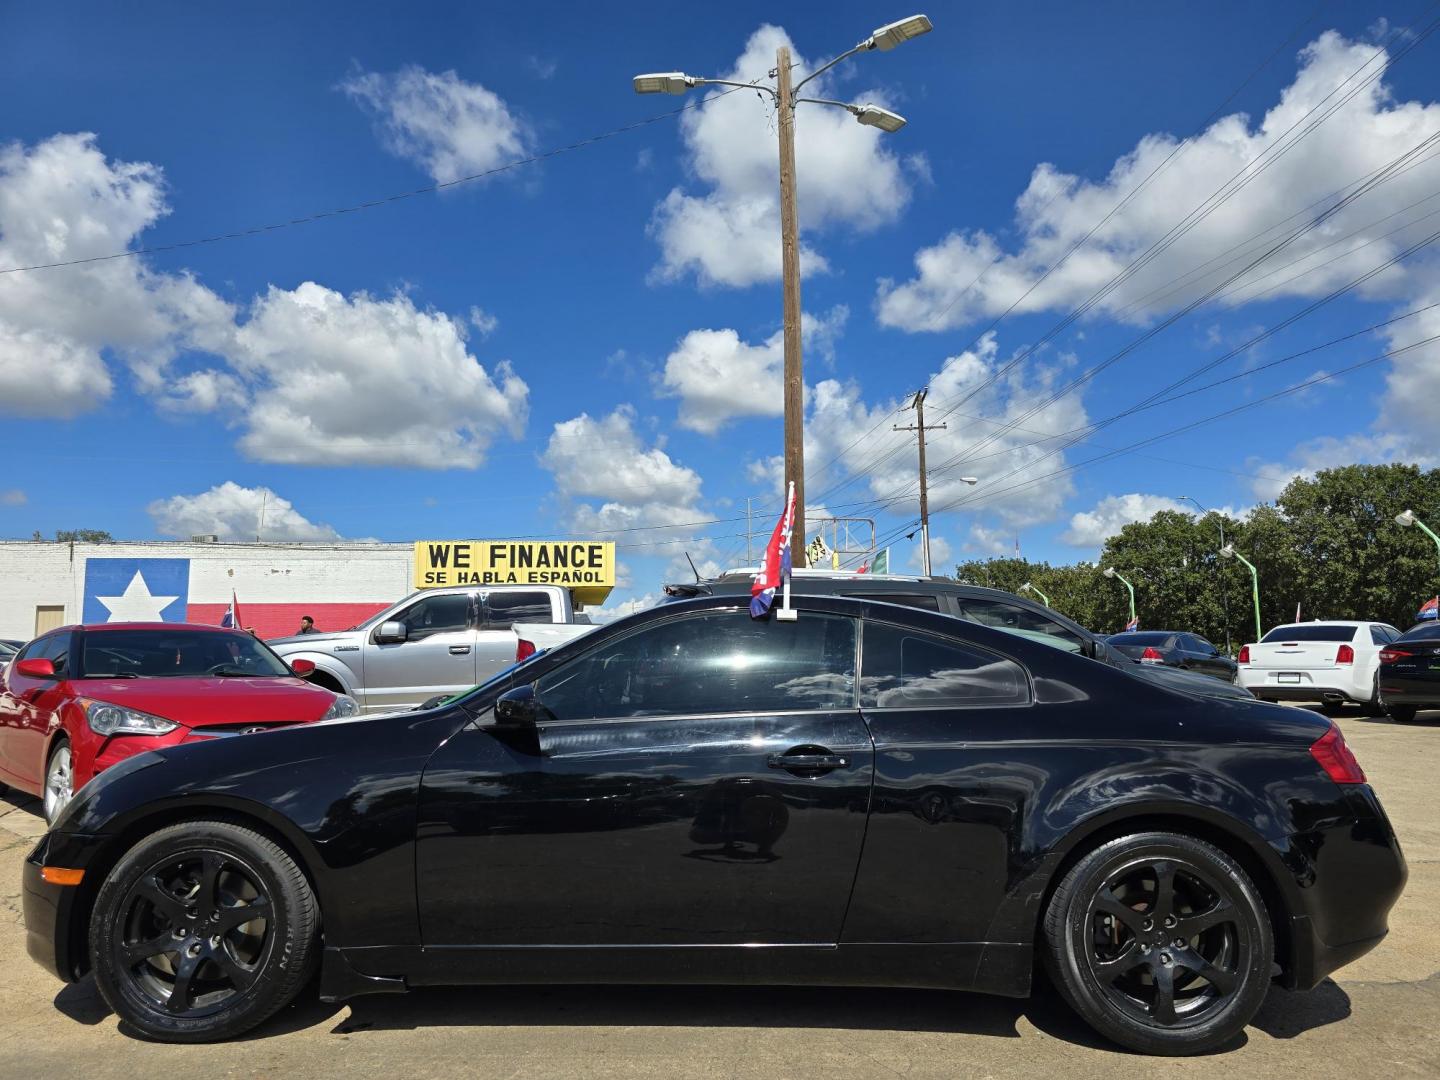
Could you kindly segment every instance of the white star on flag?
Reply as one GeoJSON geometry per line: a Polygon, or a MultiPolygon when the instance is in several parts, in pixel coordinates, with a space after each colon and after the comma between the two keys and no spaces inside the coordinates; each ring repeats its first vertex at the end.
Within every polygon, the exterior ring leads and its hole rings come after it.
{"type": "Polygon", "coordinates": [[[111,612],[106,622],[163,622],[162,610],[179,598],[175,596],[153,596],[140,571],[137,571],[121,596],[96,596],[96,600],[111,612]]]}

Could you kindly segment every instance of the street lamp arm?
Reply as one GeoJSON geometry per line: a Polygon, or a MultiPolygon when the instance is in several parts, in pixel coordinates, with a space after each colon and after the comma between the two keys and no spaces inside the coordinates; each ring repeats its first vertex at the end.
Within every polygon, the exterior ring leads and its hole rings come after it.
{"type": "Polygon", "coordinates": [[[776,96],[776,92],[774,88],[759,82],[743,82],[721,79],[713,79],[702,77],[693,77],[693,85],[697,87],[702,86],[719,85],[758,90],[771,94],[772,98],[776,96]]]}
{"type": "Polygon", "coordinates": [[[873,47],[871,43],[873,39],[867,39],[851,49],[841,54],[808,75],[797,84],[794,89],[796,93],[806,84],[849,57],[873,47]]]}

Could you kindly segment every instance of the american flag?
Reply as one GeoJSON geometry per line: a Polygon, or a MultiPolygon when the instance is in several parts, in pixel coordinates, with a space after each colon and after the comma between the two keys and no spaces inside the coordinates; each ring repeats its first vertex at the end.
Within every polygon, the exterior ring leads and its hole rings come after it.
{"type": "Polygon", "coordinates": [[[775,592],[790,575],[792,570],[790,542],[793,525],[794,503],[794,487],[792,482],[788,490],[786,507],[777,524],[765,551],[763,562],[752,583],[751,616],[757,618],[763,617],[769,610],[774,600],[775,592]]]}
{"type": "Polygon", "coordinates": [[[1440,616],[1440,595],[1427,601],[1422,605],[1417,614],[1417,618],[1421,620],[1433,620],[1440,616]]]}

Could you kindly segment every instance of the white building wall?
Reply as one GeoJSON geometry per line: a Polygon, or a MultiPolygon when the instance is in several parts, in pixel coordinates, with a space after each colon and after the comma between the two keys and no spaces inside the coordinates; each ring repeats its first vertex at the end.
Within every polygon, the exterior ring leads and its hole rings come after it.
{"type": "Polygon", "coordinates": [[[409,544],[364,545],[328,544],[213,544],[182,542],[75,544],[40,541],[0,541],[0,637],[28,639],[34,634],[37,605],[65,605],[65,622],[80,622],[84,608],[85,566],[88,558],[189,559],[189,604],[228,604],[234,591],[244,614],[246,605],[283,604],[386,604],[411,593],[413,549],[409,544]]]}

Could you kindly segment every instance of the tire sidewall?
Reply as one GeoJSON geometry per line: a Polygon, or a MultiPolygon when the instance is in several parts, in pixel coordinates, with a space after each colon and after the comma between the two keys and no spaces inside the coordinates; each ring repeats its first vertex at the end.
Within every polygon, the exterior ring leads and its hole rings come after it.
{"type": "Polygon", "coordinates": [[[1109,842],[1088,855],[1075,867],[1076,885],[1066,896],[1058,934],[1050,952],[1059,970],[1053,971],[1068,1001],[1093,1028],[1122,1045],[1150,1054],[1185,1055],[1215,1051],[1233,1039],[1257,1011],[1269,989],[1274,939],[1269,917],[1257,889],[1239,866],[1213,846],[1175,834],[1153,833],[1136,835],[1109,842]],[[1203,1020],[1167,1028],[1144,1023],[1113,1004],[1081,954],[1090,931],[1085,917],[1096,890],[1112,873],[1135,860],[1163,857],[1200,869],[1223,890],[1225,897],[1234,905],[1251,945],[1244,969],[1236,971],[1242,985],[1226,1004],[1203,1020]]]}
{"type": "Polygon", "coordinates": [[[307,943],[301,941],[295,915],[300,901],[282,874],[270,863],[273,854],[255,842],[249,831],[222,823],[208,822],[166,829],[132,847],[111,870],[97,897],[90,928],[91,961],[99,990],[120,1018],[147,1036],[175,1042],[203,1042],[231,1037],[261,1021],[277,1007],[275,998],[285,991],[295,964],[302,963],[307,943]],[[113,954],[131,888],[147,873],[163,862],[201,851],[212,851],[236,860],[257,877],[270,901],[270,923],[255,982],[215,1014],[193,1018],[174,1017],[148,998],[117,965],[113,954]]]}

